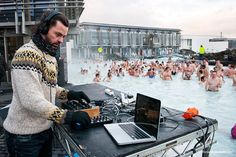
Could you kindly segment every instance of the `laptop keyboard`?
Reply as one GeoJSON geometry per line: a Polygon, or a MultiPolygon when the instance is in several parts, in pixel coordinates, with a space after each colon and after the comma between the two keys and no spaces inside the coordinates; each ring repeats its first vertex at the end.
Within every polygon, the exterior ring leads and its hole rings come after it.
{"type": "Polygon", "coordinates": [[[149,136],[143,132],[143,131],[133,124],[119,124],[119,125],[130,137],[134,139],[138,139],[149,138],[149,136]]]}

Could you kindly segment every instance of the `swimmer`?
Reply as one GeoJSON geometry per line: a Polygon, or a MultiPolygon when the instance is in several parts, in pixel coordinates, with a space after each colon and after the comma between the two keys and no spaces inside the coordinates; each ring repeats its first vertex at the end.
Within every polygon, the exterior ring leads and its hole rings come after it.
{"type": "Polygon", "coordinates": [[[109,71],[108,70],[107,77],[102,80],[106,82],[111,82],[112,78],[112,73],[109,71]]]}
{"type": "Polygon", "coordinates": [[[182,75],[183,80],[190,80],[191,78],[191,76],[193,73],[192,67],[191,69],[189,62],[188,64],[187,62],[186,67],[184,67],[182,75]]]}
{"type": "Polygon", "coordinates": [[[96,73],[95,75],[95,79],[94,77],[93,82],[101,82],[100,73],[96,73]]]}
{"type": "Polygon", "coordinates": [[[150,78],[155,78],[156,72],[155,74],[154,68],[152,68],[148,69],[148,71],[144,76],[143,74],[144,77],[147,76],[150,78]]]}
{"type": "Polygon", "coordinates": [[[160,77],[164,80],[172,80],[171,71],[169,67],[166,67],[162,73],[161,71],[160,77]]]}
{"type": "Polygon", "coordinates": [[[205,76],[201,76],[199,83],[200,85],[204,85],[205,87],[206,80],[205,76]]]}
{"type": "Polygon", "coordinates": [[[233,82],[233,86],[236,86],[236,75],[235,73],[232,77],[233,82]]]}
{"type": "Polygon", "coordinates": [[[213,92],[219,91],[219,89],[221,86],[221,81],[219,77],[217,77],[217,72],[215,71],[211,71],[210,77],[208,78],[205,85],[205,89],[208,91],[215,91],[213,92]]]}

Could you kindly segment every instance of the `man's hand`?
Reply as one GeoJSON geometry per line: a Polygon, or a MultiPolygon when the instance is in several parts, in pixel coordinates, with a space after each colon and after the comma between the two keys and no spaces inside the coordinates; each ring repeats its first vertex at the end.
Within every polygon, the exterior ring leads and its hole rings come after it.
{"type": "Polygon", "coordinates": [[[80,91],[76,91],[70,90],[67,95],[67,97],[69,101],[72,100],[76,100],[83,104],[87,104],[90,103],[90,99],[88,97],[84,92],[80,91]]]}

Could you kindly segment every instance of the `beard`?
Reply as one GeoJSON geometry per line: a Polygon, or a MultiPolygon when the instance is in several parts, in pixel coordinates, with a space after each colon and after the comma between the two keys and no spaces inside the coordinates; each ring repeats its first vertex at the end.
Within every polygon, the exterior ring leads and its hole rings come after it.
{"type": "Polygon", "coordinates": [[[52,46],[54,49],[58,49],[60,45],[60,43],[59,42],[55,43],[54,44],[46,34],[45,38],[45,42],[52,46]]]}
{"type": "Polygon", "coordinates": [[[60,51],[59,50],[60,44],[58,43],[51,43],[51,41],[47,36],[43,36],[39,33],[37,33],[33,35],[32,39],[35,44],[41,51],[54,57],[58,54],[56,53],[60,51]]]}

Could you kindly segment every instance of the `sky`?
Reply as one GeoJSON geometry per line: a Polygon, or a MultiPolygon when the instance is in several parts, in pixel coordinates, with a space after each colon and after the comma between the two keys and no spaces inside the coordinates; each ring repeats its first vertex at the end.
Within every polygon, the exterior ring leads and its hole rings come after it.
{"type": "Polygon", "coordinates": [[[85,5],[84,6],[85,8],[80,18],[80,22],[91,22],[102,23],[117,24],[139,26],[144,26],[164,28],[172,28],[181,29],[183,35],[203,35],[220,36],[221,32],[222,32],[223,37],[229,37],[236,38],[236,0],[84,0],[85,5]]]}

